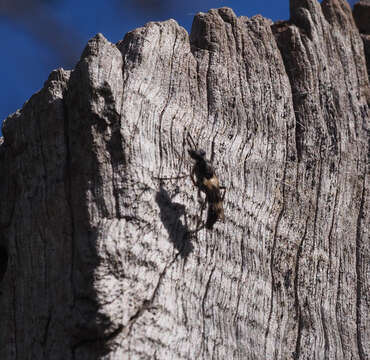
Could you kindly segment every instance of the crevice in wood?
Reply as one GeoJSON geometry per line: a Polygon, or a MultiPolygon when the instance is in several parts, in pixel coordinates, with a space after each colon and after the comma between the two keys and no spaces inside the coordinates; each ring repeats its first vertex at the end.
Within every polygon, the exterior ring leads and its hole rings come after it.
{"type": "MultiPolygon", "coordinates": [[[[206,345],[205,346],[206,340],[205,334],[206,322],[206,318],[205,303],[208,293],[210,285],[210,282],[216,267],[216,265],[215,264],[212,268],[207,281],[204,294],[202,297],[202,302],[201,306],[202,310],[202,320],[203,324],[202,335],[202,343],[200,347],[200,351],[204,357],[204,352],[206,345]]],[[[201,358],[199,353],[198,358],[201,358]]]]}
{"type": "Polygon", "coordinates": [[[361,229],[364,216],[363,209],[364,209],[365,193],[365,180],[366,174],[363,175],[363,180],[361,197],[359,211],[357,219],[356,244],[356,253],[355,257],[356,263],[356,275],[357,279],[356,284],[356,331],[357,343],[359,355],[360,360],[365,360],[367,357],[364,350],[361,333],[362,321],[362,284],[367,282],[362,277],[363,256],[362,252],[363,244],[362,233],[361,229]]]}
{"type": "Polygon", "coordinates": [[[299,163],[302,159],[305,127],[301,118],[303,118],[300,112],[301,108],[299,106],[305,94],[296,93],[294,90],[296,81],[296,70],[298,70],[297,66],[291,57],[292,47],[291,43],[293,34],[291,28],[291,22],[287,21],[278,21],[271,28],[280,52],[290,84],[294,112],[295,124],[295,142],[297,155],[299,163]]]}
{"type": "Polygon", "coordinates": [[[316,191],[315,206],[314,210],[313,229],[313,247],[315,247],[317,234],[316,233],[317,221],[319,208],[320,196],[321,196],[322,178],[322,139],[320,139],[320,143],[318,151],[319,151],[319,165],[318,163],[319,168],[319,172],[318,176],[315,176],[316,179],[318,179],[318,183],[316,186],[316,191]]]}
{"type": "Polygon", "coordinates": [[[303,324],[303,320],[301,312],[301,305],[299,299],[299,271],[300,273],[299,266],[299,261],[301,260],[303,249],[303,244],[306,238],[308,226],[309,218],[311,217],[307,217],[303,234],[300,242],[298,248],[295,263],[294,291],[295,303],[296,318],[298,326],[296,341],[294,356],[294,359],[298,360],[300,357],[301,344],[301,340],[303,324]]]}
{"type": "Polygon", "coordinates": [[[339,316],[341,313],[340,304],[341,306],[340,300],[341,286],[342,280],[341,282],[342,276],[342,265],[341,254],[339,254],[339,259],[338,274],[336,294],[335,305],[335,312],[336,322],[340,339],[340,345],[341,345],[340,349],[342,353],[344,359],[344,346],[345,342],[342,335],[343,333],[342,325],[339,316]]]}
{"type": "Polygon", "coordinates": [[[330,348],[329,343],[328,330],[327,323],[325,317],[325,311],[322,305],[321,304],[320,309],[321,321],[323,329],[324,337],[324,360],[328,360],[329,358],[329,354],[330,348]]]}
{"type": "Polygon", "coordinates": [[[279,225],[284,213],[285,209],[285,184],[287,169],[288,145],[288,136],[285,139],[285,147],[284,166],[282,180],[281,179],[282,195],[280,200],[281,204],[281,207],[277,217],[274,229],[273,238],[273,242],[271,250],[270,265],[271,286],[270,301],[270,306],[268,319],[265,333],[264,346],[264,353],[267,357],[267,343],[270,330],[270,326],[273,310],[274,295],[274,291],[276,291],[276,287],[274,271],[274,262],[276,246],[277,238],[277,234],[279,225]]]}
{"type": "Polygon", "coordinates": [[[62,99],[63,110],[64,124],[64,138],[66,153],[65,167],[64,171],[65,177],[65,190],[66,202],[68,206],[68,211],[70,224],[71,256],[70,281],[72,292],[72,307],[71,312],[74,307],[76,299],[75,298],[76,294],[74,281],[75,257],[75,220],[73,203],[72,198],[72,173],[71,164],[72,160],[70,136],[70,126],[69,121],[68,106],[65,99],[66,99],[67,93],[67,89],[63,92],[62,99]]]}

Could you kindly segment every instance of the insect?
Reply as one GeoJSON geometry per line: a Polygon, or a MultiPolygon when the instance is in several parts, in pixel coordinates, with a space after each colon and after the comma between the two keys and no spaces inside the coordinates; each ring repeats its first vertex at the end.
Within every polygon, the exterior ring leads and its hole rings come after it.
{"type": "MultiPolygon", "coordinates": [[[[190,156],[195,162],[190,174],[191,179],[193,183],[198,189],[198,196],[202,192],[207,196],[201,207],[201,216],[206,202],[208,205],[207,219],[205,225],[206,229],[212,229],[215,223],[219,220],[224,220],[224,215],[223,202],[227,188],[220,186],[219,181],[211,162],[205,158],[206,152],[201,149],[197,150],[194,141],[189,132],[187,134],[187,141],[190,148],[188,152],[190,156]],[[222,196],[220,190],[224,190],[222,196]]],[[[197,229],[200,230],[204,225],[197,229]]]]}
{"type": "MultiPolygon", "coordinates": [[[[195,230],[190,231],[190,233],[196,233],[204,227],[211,230],[216,222],[219,220],[224,220],[224,212],[223,203],[226,191],[226,187],[220,186],[219,181],[211,162],[206,157],[206,151],[197,148],[194,141],[189,132],[187,131],[186,140],[189,146],[188,153],[195,162],[191,170],[190,177],[194,185],[198,190],[198,197],[201,198],[202,191],[206,196],[201,206],[200,215],[195,230]],[[200,225],[204,208],[207,203],[208,205],[207,221],[201,225],[200,225]],[[221,196],[221,190],[223,190],[223,194],[221,196]]],[[[190,175],[184,175],[185,176],[169,177],[153,177],[158,180],[163,180],[182,179],[190,175]]],[[[183,159],[181,156],[181,163],[183,159]]]]}

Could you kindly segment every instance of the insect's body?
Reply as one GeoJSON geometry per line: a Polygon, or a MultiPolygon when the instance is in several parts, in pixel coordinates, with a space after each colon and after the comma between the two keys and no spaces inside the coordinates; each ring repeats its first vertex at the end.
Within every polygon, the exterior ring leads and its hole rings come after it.
{"type": "Polygon", "coordinates": [[[209,204],[207,218],[206,225],[205,225],[207,229],[212,229],[213,225],[219,220],[224,220],[224,214],[223,203],[221,199],[220,201],[211,203],[210,201],[209,204]]]}
{"type": "MultiPolygon", "coordinates": [[[[206,153],[203,149],[196,150],[196,145],[189,132],[187,134],[187,141],[189,146],[188,153],[195,162],[190,175],[192,182],[198,189],[198,196],[202,191],[206,196],[205,201],[202,202],[200,215],[198,219],[196,230],[191,231],[191,233],[196,233],[205,226],[208,229],[212,229],[214,224],[219,220],[224,220],[224,213],[223,202],[226,190],[226,188],[220,185],[211,162],[205,158],[206,153]],[[205,204],[208,204],[208,213],[206,222],[199,226],[202,221],[202,215],[205,204]],[[221,190],[223,190],[223,194],[221,196],[221,190]]],[[[156,178],[160,180],[169,180],[174,178],[156,178]]],[[[187,177],[182,175],[181,177],[176,177],[177,179],[187,177]]]]}
{"type": "Polygon", "coordinates": [[[205,152],[202,150],[194,151],[196,150],[189,150],[189,155],[196,161],[191,173],[191,178],[194,184],[198,189],[206,194],[206,201],[208,204],[208,212],[206,224],[206,228],[211,229],[216,221],[224,219],[223,200],[221,194],[219,182],[212,165],[205,157],[205,152]]]}

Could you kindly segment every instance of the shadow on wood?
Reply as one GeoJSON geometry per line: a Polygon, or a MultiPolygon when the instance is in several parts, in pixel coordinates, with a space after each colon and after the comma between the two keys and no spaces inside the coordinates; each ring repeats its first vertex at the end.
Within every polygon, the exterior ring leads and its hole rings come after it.
{"type": "Polygon", "coordinates": [[[159,190],[156,195],[155,199],[160,209],[160,217],[162,222],[168,233],[170,241],[179,252],[182,258],[186,259],[193,249],[190,239],[192,236],[187,224],[187,216],[184,205],[172,201],[172,198],[166,189],[164,189],[163,184],[160,184],[159,190]],[[184,215],[184,220],[179,219],[184,215]]]}

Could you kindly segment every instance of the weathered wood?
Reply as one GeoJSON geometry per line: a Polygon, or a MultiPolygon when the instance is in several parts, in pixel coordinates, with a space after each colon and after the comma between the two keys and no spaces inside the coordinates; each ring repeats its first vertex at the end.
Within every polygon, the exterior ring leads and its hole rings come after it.
{"type": "Polygon", "coordinates": [[[291,0],[291,21],[274,24],[260,16],[237,18],[231,9],[223,8],[196,15],[190,36],[174,20],[150,23],[127,34],[116,46],[99,34],[89,41],[74,71],[57,70],[51,74],[43,89],[29,100],[22,109],[6,118],[0,150],[0,256],[3,260],[0,288],[0,359],[368,359],[370,351],[369,296],[369,182],[367,165],[369,153],[369,85],[362,40],[345,1],[291,0]],[[188,233],[197,227],[200,203],[189,175],[191,167],[185,139],[187,130],[212,160],[221,184],[226,186],[225,221],[216,223],[212,231],[204,229],[195,234],[188,233]]]}

